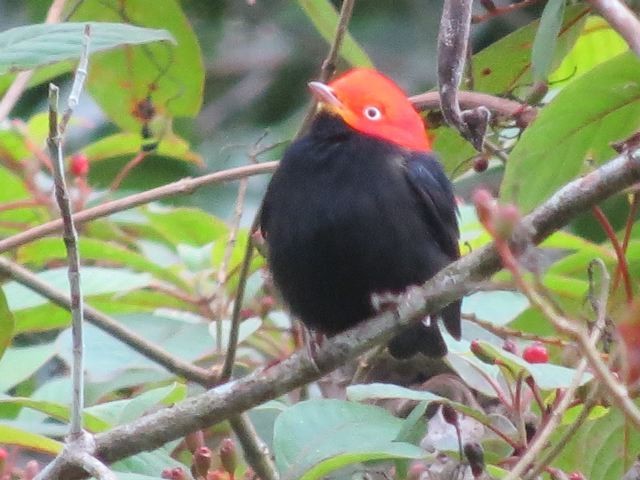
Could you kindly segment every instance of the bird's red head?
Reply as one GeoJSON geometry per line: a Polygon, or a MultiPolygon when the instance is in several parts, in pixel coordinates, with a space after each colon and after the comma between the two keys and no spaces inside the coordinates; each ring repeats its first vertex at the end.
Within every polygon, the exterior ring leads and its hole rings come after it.
{"type": "Polygon", "coordinates": [[[310,82],[309,87],[321,103],[321,107],[340,117],[350,126],[359,132],[385,140],[411,150],[420,151],[431,151],[431,145],[422,120],[399,86],[376,70],[357,68],[349,71],[327,84],[319,82],[310,82]]]}

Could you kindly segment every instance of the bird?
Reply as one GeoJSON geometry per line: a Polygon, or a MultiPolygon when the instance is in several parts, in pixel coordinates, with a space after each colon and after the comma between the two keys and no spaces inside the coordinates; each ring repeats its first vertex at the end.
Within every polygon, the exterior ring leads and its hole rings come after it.
{"type": "MultiPolygon", "coordinates": [[[[401,88],[391,79],[373,68],[353,68],[328,83],[313,81],[308,84],[318,106],[307,132],[289,144],[266,190],[260,215],[260,229],[267,246],[267,259],[274,285],[291,312],[311,330],[330,337],[374,316],[377,312],[372,295],[399,295],[409,287],[423,283],[460,256],[459,243],[458,211],[452,185],[432,149],[424,122],[401,88]]],[[[459,299],[445,307],[438,313],[408,327],[391,340],[387,347],[392,356],[399,359],[410,358],[419,353],[436,359],[447,354],[447,348],[435,318],[440,317],[449,333],[458,340],[461,335],[460,311],[461,303],[459,299]]]]}

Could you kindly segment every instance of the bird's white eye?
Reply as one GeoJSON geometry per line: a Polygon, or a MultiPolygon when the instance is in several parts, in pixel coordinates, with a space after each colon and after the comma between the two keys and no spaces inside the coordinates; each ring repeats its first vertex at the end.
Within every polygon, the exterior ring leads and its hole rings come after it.
{"type": "Polygon", "coordinates": [[[374,106],[368,106],[364,108],[363,113],[367,119],[371,120],[376,121],[380,120],[382,118],[382,114],[379,108],[378,108],[374,106]]]}

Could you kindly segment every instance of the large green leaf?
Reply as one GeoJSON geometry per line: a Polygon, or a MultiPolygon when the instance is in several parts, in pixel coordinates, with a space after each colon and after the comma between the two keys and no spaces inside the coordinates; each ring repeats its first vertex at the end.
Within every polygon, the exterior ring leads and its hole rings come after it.
{"type": "Polygon", "coordinates": [[[382,408],[337,400],[311,400],[299,403],[284,411],[276,420],[274,431],[274,450],[277,466],[281,473],[283,480],[309,480],[322,478],[331,472],[347,465],[364,461],[398,458],[420,458],[425,456],[425,451],[408,443],[395,441],[403,425],[403,421],[393,416],[382,408]]]}
{"type": "MultiPolygon", "coordinates": [[[[491,93],[508,93],[520,86],[531,84],[533,78],[531,60],[531,51],[534,38],[539,25],[539,21],[535,21],[501,39],[474,55],[473,64],[474,88],[479,91],[491,93]]],[[[553,56],[552,67],[559,65],[566,53],[571,49],[582,29],[590,9],[583,5],[577,5],[566,9],[563,23],[557,38],[555,51],[553,56]]]]}
{"type": "Polygon", "coordinates": [[[104,422],[112,426],[121,425],[132,421],[140,417],[153,408],[159,405],[170,405],[178,402],[182,400],[186,397],[186,385],[178,383],[173,383],[166,386],[149,390],[132,398],[103,403],[87,408],[87,412],[104,422]]]}
{"type": "Polygon", "coordinates": [[[13,315],[8,306],[5,295],[1,287],[0,289],[0,359],[1,359],[6,349],[10,344],[14,334],[15,326],[15,320],[13,315]]]}
{"type": "MultiPolygon", "coordinates": [[[[123,269],[100,267],[81,267],[81,276],[83,295],[88,296],[111,293],[123,293],[148,286],[151,279],[151,275],[144,273],[136,273],[123,269]]],[[[38,306],[48,303],[47,299],[34,291],[14,281],[11,281],[5,284],[4,289],[10,309],[14,311],[38,306]]],[[[57,268],[37,273],[38,278],[51,286],[68,294],[69,293],[68,272],[66,268],[57,268]]]]}
{"type": "MultiPolygon", "coordinates": [[[[334,38],[339,17],[337,12],[331,2],[327,0],[297,0],[300,5],[317,30],[327,42],[332,43],[334,38]]],[[[357,43],[347,31],[339,54],[346,60],[354,66],[367,67],[374,66],[366,53],[357,43]]]]}
{"type": "MultiPolygon", "coordinates": [[[[28,208],[21,208],[6,210],[0,212],[0,236],[4,236],[12,234],[25,229],[32,224],[41,222],[47,219],[46,208],[29,206],[28,208]]],[[[0,168],[0,196],[0,203],[31,199],[31,195],[24,182],[19,176],[4,168],[0,168]]],[[[0,150],[4,151],[4,145],[0,145],[0,150]]]]}
{"type": "MultiPolygon", "coordinates": [[[[68,405],[64,405],[56,402],[45,401],[22,397],[10,397],[6,398],[0,398],[0,404],[5,404],[15,405],[32,409],[45,414],[57,420],[68,421],[70,417],[70,410],[68,405]]],[[[109,429],[112,425],[98,417],[86,411],[83,414],[83,427],[93,433],[101,432],[109,429]]]]}
{"type": "MultiPolygon", "coordinates": [[[[167,281],[181,288],[188,288],[188,284],[178,275],[171,270],[154,263],[141,254],[114,243],[86,237],[81,237],[78,243],[80,256],[84,261],[88,260],[112,264],[118,264],[136,270],[153,274],[157,278],[167,281]]],[[[22,264],[30,264],[41,267],[54,260],[66,260],[66,250],[63,242],[56,238],[43,238],[30,243],[18,249],[17,260],[22,264]]]]}
{"type": "Polygon", "coordinates": [[[7,425],[0,424],[0,444],[14,445],[23,447],[32,450],[40,451],[48,454],[57,455],[61,451],[63,446],[61,443],[54,440],[7,425]]]}
{"type": "MultiPolygon", "coordinates": [[[[58,24],[37,24],[18,27],[0,33],[0,74],[17,70],[28,69],[47,64],[80,56],[84,28],[87,23],[60,23],[58,24]]],[[[126,44],[139,44],[160,41],[174,41],[173,37],[165,30],[143,28],[122,23],[105,23],[87,22],[91,27],[91,51],[95,52],[109,49],[126,44]]]]}
{"type": "MultiPolygon", "coordinates": [[[[143,144],[143,138],[137,133],[131,133],[123,132],[104,137],[89,145],[82,148],[82,152],[87,156],[90,162],[93,162],[126,155],[134,155],[141,151],[143,144]]],[[[202,157],[198,154],[190,150],[190,146],[187,141],[174,134],[166,134],[160,140],[154,152],[154,154],[173,158],[193,163],[200,166],[204,164],[202,157]]]]}
{"type": "Polygon", "coordinates": [[[618,32],[612,28],[607,22],[600,17],[591,15],[588,18],[583,30],[573,48],[564,59],[561,64],[549,78],[549,80],[554,88],[561,86],[576,79],[594,67],[628,50],[628,45],[618,32]]]}
{"type": "Polygon", "coordinates": [[[137,105],[149,96],[156,110],[156,118],[162,123],[173,117],[194,116],[198,113],[202,102],[204,82],[204,70],[199,43],[177,0],[154,0],[151,5],[148,0],[105,0],[99,1],[83,2],[71,18],[75,21],[94,20],[125,22],[146,27],[167,29],[175,39],[178,45],[155,44],[137,48],[127,47],[92,58],[87,86],[89,91],[112,121],[123,129],[140,133],[141,121],[134,113],[137,105]]]}
{"type": "MultiPolygon", "coordinates": [[[[118,321],[150,342],[159,345],[168,352],[186,361],[195,361],[214,350],[214,344],[208,332],[208,323],[197,323],[192,320],[181,320],[174,317],[167,317],[160,314],[139,314],[118,317],[118,321]]],[[[88,382],[104,382],[111,381],[127,371],[149,371],[154,372],[157,382],[174,377],[157,364],[110,335],[91,325],[87,325],[85,331],[85,368],[88,382]]],[[[72,345],[70,328],[60,334],[56,343],[59,349],[59,356],[70,365],[72,357],[72,345]]]]}
{"type": "MultiPolygon", "coordinates": [[[[125,294],[118,294],[116,302],[113,294],[108,294],[92,296],[89,302],[91,306],[107,314],[124,314],[144,312],[152,312],[160,308],[188,310],[196,308],[194,306],[160,291],[145,290],[132,291],[125,294]]],[[[15,312],[16,326],[16,333],[43,331],[62,328],[69,326],[71,320],[69,311],[50,303],[46,303],[38,306],[19,310],[15,312]]]]}
{"type": "Polygon", "coordinates": [[[56,352],[56,346],[52,343],[26,347],[16,347],[8,348],[0,361],[0,392],[5,392],[9,390],[30,377],[48,361],[53,357],[56,352]]]}
{"type": "MultiPolygon", "coordinates": [[[[588,421],[569,437],[562,452],[552,464],[556,467],[568,471],[579,470],[588,480],[605,480],[622,478],[628,467],[635,459],[640,448],[640,432],[631,426],[620,409],[612,408],[608,414],[592,421],[588,421]]],[[[569,426],[560,426],[554,433],[552,440],[556,440],[569,426]]]]}
{"type": "Polygon", "coordinates": [[[501,190],[502,200],[516,203],[523,211],[528,212],[548,197],[557,189],[578,175],[584,169],[584,162],[588,158],[599,164],[616,155],[609,142],[624,138],[637,130],[640,125],[640,85],[637,81],[640,75],[640,60],[632,53],[625,53],[600,65],[569,84],[542,110],[535,121],[524,133],[509,157],[501,190]]]}
{"type": "Polygon", "coordinates": [[[191,208],[181,208],[167,209],[157,206],[151,206],[146,209],[145,214],[149,220],[149,224],[168,241],[173,245],[185,244],[195,246],[202,246],[217,240],[227,240],[228,227],[224,222],[199,209],[191,208]]]}

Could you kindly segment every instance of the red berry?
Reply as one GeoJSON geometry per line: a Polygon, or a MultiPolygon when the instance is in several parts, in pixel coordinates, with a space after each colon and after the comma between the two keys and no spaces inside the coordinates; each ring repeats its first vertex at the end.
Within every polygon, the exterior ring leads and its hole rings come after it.
{"type": "Polygon", "coordinates": [[[77,153],[72,156],[70,160],[70,168],[73,175],[79,177],[83,177],[87,175],[89,171],[89,162],[88,158],[85,154],[81,153],[77,153]]]}
{"type": "Polygon", "coordinates": [[[539,342],[535,342],[525,348],[523,352],[523,359],[530,363],[547,363],[549,359],[548,351],[544,345],[539,342]]]}
{"type": "Polygon", "coordinates": [[[0,448],[0,462],[2,462],[7,459],[8,455],[8,453],[6,449],[2,448],[0,448]]]}
{"type": "Polygon", "coordinates": [[[476,156],[473,160],[473,167],[474,171],[479,172],[477,173],[484,172],[488,167],[489,163],[488,158],[484,155],[478,155],[480,156],[476,156]]]}

